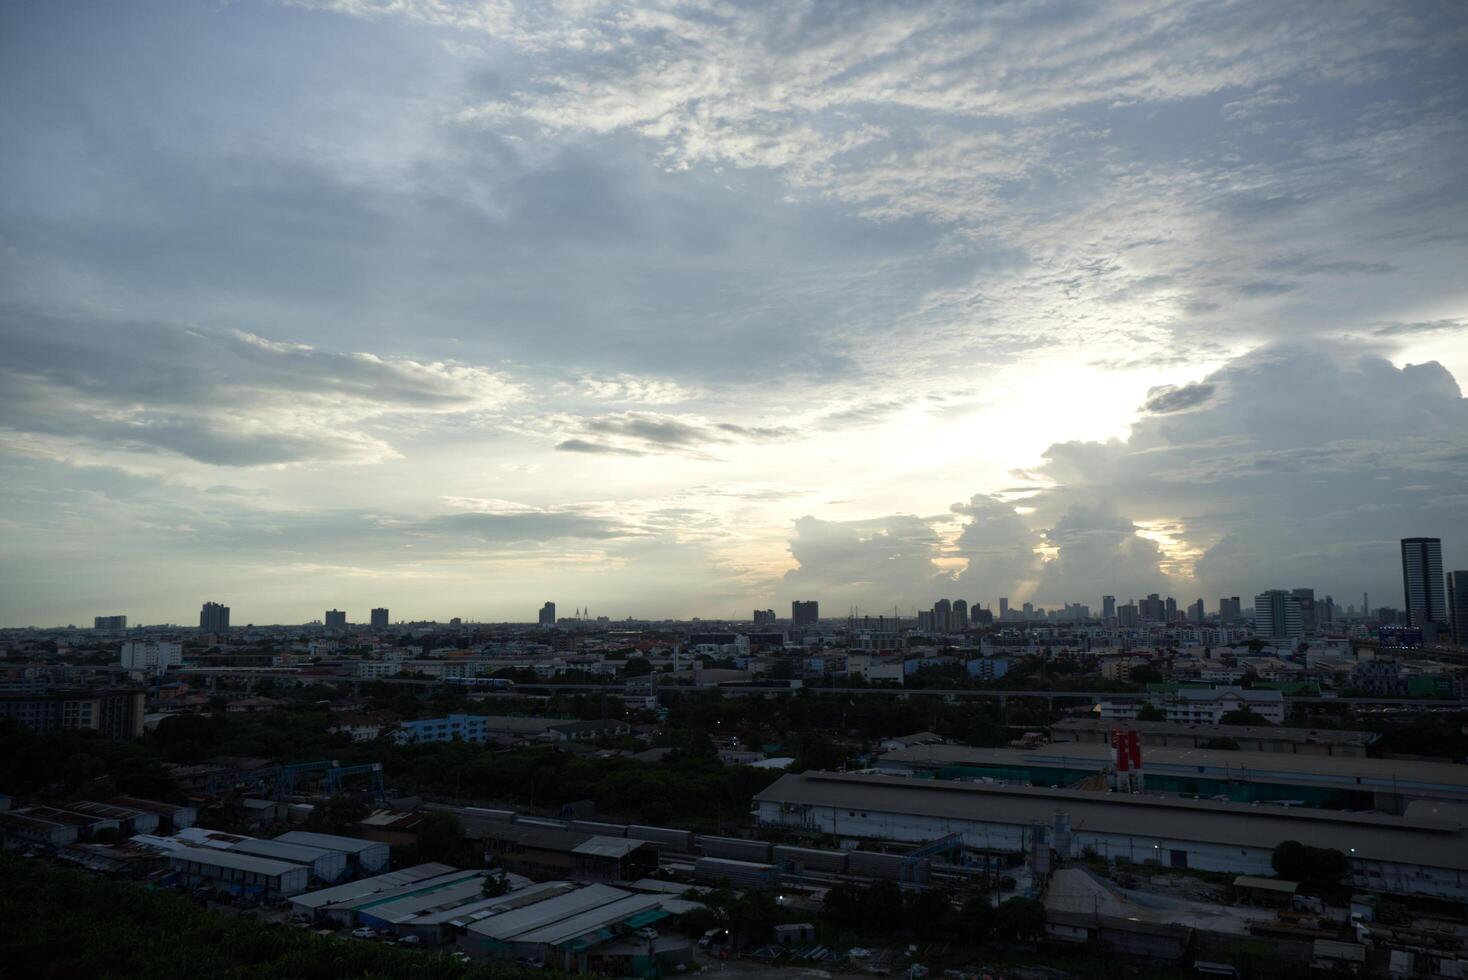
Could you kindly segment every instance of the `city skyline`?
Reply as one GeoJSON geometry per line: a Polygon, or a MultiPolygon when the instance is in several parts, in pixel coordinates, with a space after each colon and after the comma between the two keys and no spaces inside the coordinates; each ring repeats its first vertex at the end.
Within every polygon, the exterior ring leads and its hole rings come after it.
{"type": "Polygon", "coordinates": [[[668,9],[635,5],[507,5],[253,2],[16,5],[0,10],[0,117],[15,146],[0,173],[0,625],[188,621],[213,597],[242,622],[309,622],[329,609],[518,622],[551,596],[615,616],[734,618],[815,598],[825,612],[925,608],[939,595],[1047,606],[1158,594],[1189,602],[1294,587],[1401,608],[1401,538],[1440,536],[1444,571],[1468,568],[1468,301],[1463,294],[1468,16],[1461,5],[1136,5],[1119,12],[1039,5],[668,9]]]}

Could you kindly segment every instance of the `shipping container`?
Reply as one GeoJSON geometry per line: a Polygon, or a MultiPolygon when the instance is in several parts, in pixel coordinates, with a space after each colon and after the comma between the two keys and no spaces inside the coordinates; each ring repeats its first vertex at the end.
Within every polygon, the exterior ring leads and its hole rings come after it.
{"type": "Polygon", "coordinates": [[[629,825],[626,829],[626,838],[649,841],[665,845],[671,851],[688,854],[693,853],[693,834],[689,831],[637,825],[629,825]]]}
{"type": "Polygon", "coordinates": [[[773,890],[778,884],[778,869],[773,865],[754,862],[705,857],[697,860],[694,869],[694,877],[702,882],[715,883],[726,880],[734,887],[773,890]]]}
{"type": "Polygon", "coordinates": [[[826,850],[778,845],[773,848],[773,861],[783,867],[788,865],[796,870],[842,873],[848,869],[848,852],[836,850],[826,850]]]}

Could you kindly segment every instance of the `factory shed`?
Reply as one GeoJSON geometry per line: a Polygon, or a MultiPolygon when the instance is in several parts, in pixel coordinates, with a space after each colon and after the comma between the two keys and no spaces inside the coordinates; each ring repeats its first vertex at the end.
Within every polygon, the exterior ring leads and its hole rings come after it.
{"type": "Polygon", "coordinates": [[[156,832],[161,820],[157,813],[132,807],[117,806],[90,801],[79,801],[66,804],[66,809],[79,813],[117,820],[123,834],[150,834],[156,832]]]}
{"type": "Polygon", "coordinates": [[[159,816],[165,829],[175,832],[191,827],[197,822],[197,809],[191,806],[172,804],[128,796],[119,796],[106,801],[109,805],[151,812],[159,816]]]}
{"type": "Polygon", "coordinates": [[[359,874],[371,874],[385,870],[390,862],[390,846],[385,843],[336,835],[301,831],[289,831],[273,839],[280,842],[339,851],[347,854],[350,867],[359,874]]]}
{"type": "Polygon", "coordinates": [[[14,812],[0,811],[0,832],[3,832],[6,848],[19,850],[35,845],[51,848],[58,848],[75,842],[78,837],[77,827],[71,824],[33,817],[24,816],[14,812]]]}
{"type": "MultiPolygon", "coordinates": [[[[366,914],[404,900],[413,900],[444,894],[444,890],[472,881],[474,889],[483,888],[481,883],[487,872],[480,870],[454,870],[435,877],[400,885],[384,890],[357,897],[334,902],[324,907],[323,912],[328,919],[344,926],[358,925],[366,914]]],[[[383,921],[379,914],[378,920],[383,921]]]]}
{"type": "Polygon", "coordinates": [[[176,837],[193,845],[211,847],[302,865],[309,868],[313,879],[328,883],[338,881],[348,873],[348,860],[345,852],[304,845],[190,828],[178,833],[176,837]]]}
{"type": "Polygon", "coordinates": [[[1353,884],[1372,890],[1468,899],[1468,840],[1460,823],[1376,814],[1238,804],[1171,797],[967,783],[875,775],[810,772],[785,776],[755,796],[757,818],[762,825],[818,832],[840,837],[926,844],[957,833],[967,848],[1024,853],[1064,815],[1073,832],[1067,834],[1067,854],[1090,851],[1105,859],[1247,875],[1270,876],[1273,849],[1285,840],[1301,840],[1349,854],[1353,884]]]}
{"type": "Polygon", "coordinates": [[[292,911],[314,915],[329,905],[383,892],[390,889],[452,873],[456,870],[451,866],[439,863],[425,863],[396,871],[357,880],[292,897],[292,911]]]}
{"type": "Polygon", "coordinates": [[[262,899],[293,896],[307,890],[310,871],[304,866],[211,848],[180,847],[168,853],[169,866],[188,884],[222,888],[232,893],[262,899]]]}
{"type": "Polygon", "coordinates": [[[633,880],[647,876],[659,866],[658,849],[654,843],[633,839],[605,836],[517,822],[485,824],[481,829],[480,837],[486,849],[507,870],[538,879],[561,878],[610,881],[633,880]]]}

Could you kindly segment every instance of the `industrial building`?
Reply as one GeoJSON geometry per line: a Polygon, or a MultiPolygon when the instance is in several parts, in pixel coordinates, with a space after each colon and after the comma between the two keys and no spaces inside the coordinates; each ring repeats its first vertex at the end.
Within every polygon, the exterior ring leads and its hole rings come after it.
{"type": "Polygon", "coordinates": [[[407,918],[420,911],[451,902],[461,904],[481,895],[484,881],[489,872],[481,870],[452,870],[430,878],[405,883],[367,894],[335,900],[317,911],[330,922],[346,927],[364,925],[381,928],[400,918],[407,918]]]}
{"type": "MultiPolygon", "coordinates": [[[[1143,786],[1147,791],[1207,797],[1226,796],[1237,802],[1283,801],[1302,805],[1402,813],[1413,799],[1468,803],[1468,765],[1422,762],[1150,746],[1145,749],[1143,786]]],[[[1068,786],[1106,771],[1113,764],[1111,747],[1093,743],[1060,743],[1031,750],[982,748],[950,745],[925,745],[889,752],[879,758],[878,768],[930,775],[945,779],[993,779],[1045,786],[1068,786]]]]}
{"type": "Polygon", "coordinates": [[[439,863],[426,863],[346,883],[292,897],[292,911],[315,916],[322,913],[330,905],[385,892],[396,887],[424,881],[446,874],[454,873],[455,869],[451,866],[439,863]]]}
{"type": "Polygon", "coordinates": [[[355,874],[373,874],[387,869],[390,858],[390,846],[385,843],[336,835],[301,831],[289,831],[273,839],[278,843],[297,844],[327,850],[339,851],[347,854],[350,869],[355,874]]]}
{"type": "Polygon", "coordinates": [[[306,890],[309,883],[309,869],[305,866],[212,848],[179,847],[168,852],[169,867],[185,884],[225,889],[232,893],[258,899],[269,899],[292,896],[306,890]]]}
{"type": "Polygon", "coordinates": [[[1108,860],[1250,875],[1272,876],[1272,852],[1284,840],[1298,840],[1348,855],[1352,883],[1367,890],[1468,899],[1468,839],[1456,805],[1439,803],[1436,818],[1422,818],[1419,803],[1406,817],[1126,794],[956,782],[883,775],[810,772],[786,775],[755,797],[756,815],[761,826],[848,839],[925,844],[958,834],[964,847],[981,851],[1029,853],[1041,845],[1053,848],[1062,858],[1089,852],[1108,860]]]}
{"type": "MultiPolygon", "coordinates": [[[[644,975],[656,962],[669,967],[692,959],[691,939],[674,934],[645,938],[636,933],[694,905],[666,895],[637,893],[594,882],[568,891],[560,890],[542,892],[540,900],[524,904],[508,901],[473,915],[458,940],[458,949],[472,956],[511,960],[529,959],[552,968],[617,975],[644,975]]],[[[515,892],[503,897],[513,901],[515,892]]]]}
{"type": "MultiPolygon", "coordinates": [[[[1202,748],[1205,743],[1223,739],[1233,742],[1243,751],[1361,758],[1366,756],[1368,747],[1380,737],[1371,732],[1323,729],[1286,728],[1271,726],[1244,726],[1164,722],[1128,721],[1126,727],[1139,733],[1148,746],[1187,748],[1202,748]]],[[[1059,721],[1050,727],[1051,739],[1056,742],[1090,742],[1109,745],[1114,724],[1098,718],[1076,718],[1059,721]]]]}
{"type": "Polygon", "coordinates": [[[656,844],[640,840],[593,834],[580,831],[515,823],[486,823],[475,835],[483,841],[486,851],[507,870],[539,880],[558,878],[611,881],[634,880],[647,876],[659,867],[659,850],[656,844]]]}
{"type": "Polygon", "coordinates": [[[174,838],[188,846],[207,847],[305,866],[313,880],[328,883],[339,881],[349,872],[348,854],[343,850],[331,849],[284,841],[263,839],[192,828],[180,831],[174,838]]]}

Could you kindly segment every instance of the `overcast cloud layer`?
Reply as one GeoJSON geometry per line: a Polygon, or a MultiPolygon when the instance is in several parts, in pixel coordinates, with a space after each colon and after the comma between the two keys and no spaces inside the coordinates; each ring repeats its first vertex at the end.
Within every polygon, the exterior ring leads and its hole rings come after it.
{"type": "Polygon", "coordinates": [[[178,2],[57,3],[0,6],[0,567],[0,626],[84,621],[96,614],[188,623],[206,598],[229,602],[239,622],[301,621],[388,604],[395,617],[527,620],[545,598],[615,616],[721,616],[816,597],[827,614],[926,607],[937,597],[1057,603],[1170,592],[1185,600],[1308,585],[1345,603],[1401,604],[1396,539],[1440,534],[1448,566],[1468,568],[1468,298],[1461,270],[1468,266],[1468,13],[1460,2],[1393,3],[567,4],[416,0],[178,2]]]}

